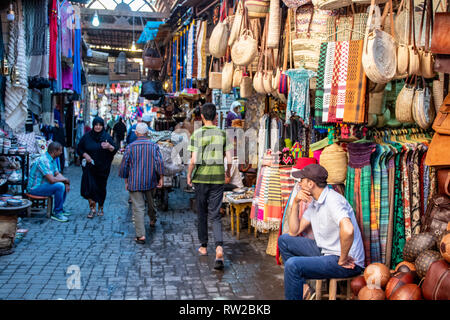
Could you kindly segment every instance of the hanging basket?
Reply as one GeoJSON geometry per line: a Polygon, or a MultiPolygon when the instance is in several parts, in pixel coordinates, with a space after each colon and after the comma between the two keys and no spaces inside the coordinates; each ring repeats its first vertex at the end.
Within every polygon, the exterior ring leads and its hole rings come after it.
{"type": "Polygon", "coordinates": [[[342,147],[335,143],[325,148],[322,153],[320,157],[320,163],[328,172],[327,184],[342,184],[346,181],[348,159],[346,151],[342,147]]]}

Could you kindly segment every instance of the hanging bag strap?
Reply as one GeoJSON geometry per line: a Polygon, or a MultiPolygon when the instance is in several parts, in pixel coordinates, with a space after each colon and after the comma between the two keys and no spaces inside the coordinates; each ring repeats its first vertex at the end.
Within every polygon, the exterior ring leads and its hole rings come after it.
{"type": "Polygon", "coordinates": [[[410,0],[410,24],[409,43],[411,46],[411,38],[412,36],[413,44],[413,48],[416,53],[417,53],[418,49],[417,51],[416,41],[415,30],[414,9],[414,0],[410,0]],[[412,25],[412,29],[411,27],[412,25]]]}

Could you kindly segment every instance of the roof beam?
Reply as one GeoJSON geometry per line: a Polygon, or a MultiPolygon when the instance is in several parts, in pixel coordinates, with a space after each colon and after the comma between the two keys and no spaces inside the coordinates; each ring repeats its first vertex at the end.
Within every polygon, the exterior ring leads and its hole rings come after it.
{"type": "Polygon", "coordinates": [[[153,19],[161,19],[161,20],[169,18],[169,14],[164,12],[146,12],[124,11],[109,10],[101,9],[95,9],[81,8],[81,15],[84,16],[88,15],[90,16],[95,14],[96,11],[99,16],[106,16],[104,15],[111,16],[134,17],[139,17],[153,19]]]}

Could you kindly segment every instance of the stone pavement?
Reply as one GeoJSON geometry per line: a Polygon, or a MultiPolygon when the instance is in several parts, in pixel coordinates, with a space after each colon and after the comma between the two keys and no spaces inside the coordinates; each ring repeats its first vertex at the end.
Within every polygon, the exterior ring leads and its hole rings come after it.
{"type": "Polygon", "coordinates": [[[159,212],[156,227],[150,230],[147,223],[146,245],[136,244],[133,240],[135,235],[128,203],[128,194],[124,189],[124,184],[118,176],[118,166],[121,158],[117,155],[108,183],[108,192],[105,205],[105,216],[87,220],[88,204],[80,195],[81,168],[73,166],[66,168],[65,175],[71,179],[72,189],[66,201],[66,209],[72,213],[67,224],[37,216],[22,219],[21,227],[30,230],[15,246],[13,255],[0,256],[0,299],[121,299],[267,299],[284,299],[283,269],[276,265],[275,259],[265,253],[269,235],[263,234],[257,239],[245,232],[241,232],[241,241],[231,236],[228,219],[224,219],[224,236],[225,270],[221,272],[213,269],[215,255],[212,230],[210,236],[209,256],[199,258],[197,251],[199,244],[197,239],[196,216],[189,208],[189,199],[192,195],[178,190],[170,193],[169,212],[159,212]],[[73,288],[68,290],[68,284],[73,288]]]}

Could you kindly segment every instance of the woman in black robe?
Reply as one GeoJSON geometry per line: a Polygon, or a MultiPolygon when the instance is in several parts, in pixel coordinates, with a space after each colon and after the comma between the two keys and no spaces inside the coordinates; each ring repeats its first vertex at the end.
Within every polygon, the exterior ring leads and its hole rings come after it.
{"type": "Polygon", "coordinates": [[[112,160],[118,149],[111,136],[105,131],[105,127],[103,119],[99,117],[95,117],[92,126],[92,130],[85,134],[81,139],[77,147],[77,152],[80,157],[86,160],[86,165],[82,167],[83,173],[81,183],[81,196],[89,201],[90,211],[88,218],[93,218],[96,212],[96,203],[98,203],[98,210],[97,214],[100,216],[104,215],[103,207],[106,196],[106,192],[107,180],[110,172],[112,160]]]}

